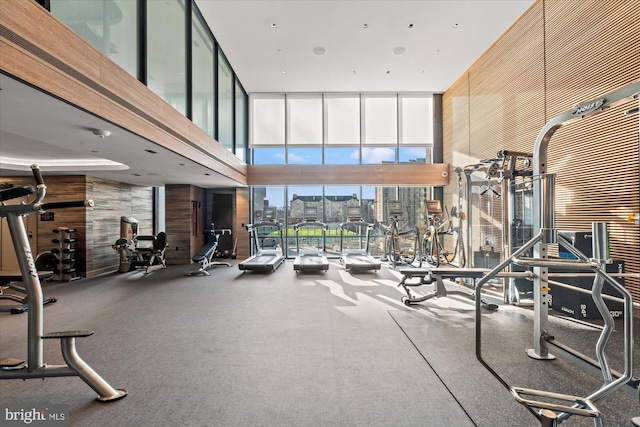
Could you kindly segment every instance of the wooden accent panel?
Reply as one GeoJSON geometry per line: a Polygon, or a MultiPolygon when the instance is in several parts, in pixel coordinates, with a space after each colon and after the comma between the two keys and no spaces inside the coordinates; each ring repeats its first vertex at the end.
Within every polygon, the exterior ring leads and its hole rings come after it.
{"type": "Polygon", "coordinates": [[[189,223],[191,224],[190,237],[190,246],[189,261],[190,263],[193,256],[205,243],[204,230],[210,228],[210,225],[204,221],[204,189],[190,185],[190,200],[191,214],[189,223]],[[192,202],[197,202],[196,208],[197,224],[194,224],[192,220],[193,216],[193,208],[192,202]]]}
{"type": "MultiPolygon", "coordinates": [[[[558,228],[572,230],[591,230],[591,221],[604,221],[608,223],[612,258],[625,259],[627,272],[640,273],[640,233],[637,226],[626,222],[626,217],[640,210],[638,133],[639,120],[637,115],[629,116],[622,114],[627,109],[639,106],[636,101],[615,108],[607,112],[561,128],[553,137],[549,146],[549,171],[557,174],[556,202],[558,228]]],[[[640,2],[631,0],[623,0],[612,2],[567,2],[559,0],[546,0],[547,75],[547,103],[549,119],[568,110],[575,104],[597,98],[611,91],[640,79],[640,2]]],[[[640,281],[630,278],[626,284],[636,299],[640,299],[640,281]]]]}
{"type": "MultiPolygon", "coordinates": [[[[634,0],[568,2],[564,0],[540,0],[533,5],[443,96],[445,161],[454,167],[472,163],[482,158],[491,157],[500,149],[533,150],[537,135],[547,121],[567,110],[574,104],[592,99],[640,79],[640,3],[634,0]],[[463,162],[457,161],[465,151],[465,134],[468,134],[468,158],[463,162]],[[469,101],[468,115],[464,114],[465,97],[469,101]]],[[[627,272],[640,273],[640,234],[638,227],[625,222],[627,215],[640,211],[638,134],[639,116],[625,116],[621,113],[638,102],[617,107],[605,113],[562,128],[553,136],[549,149],[549,171],[557,174],[556,202],[558,228],[570,230],[590,230],[591,221],[606,221],[609,225],[612,257],[627,260],[627,272]]],[[[636,299],[640,298],[640,282],[632,278],[626,284],[636,299]]],[[[454,201],[455,186],[445,187],[445,201],[454,201]]]]}
{"type": "Polygon", "coordinates": [[[189,120],[129,74],[114,63],[39,5],[32,1],[1,1],[0,6],[0,69],[75,105],[201,164],[242,184],[246,184],[246,164],[208,136],[189,120]]]}
{"type": "Polygon", "coordinates": [[[190,264],[193,254],[202,246],[204,239],[199,229],[198,232],[199,236],[193,236],[193,225],[192,216],[193,214],[191,200],[198,200],[201,204],[201,209],[199,209],[199,224],[202,224],[202,203],[204,199],[202,189],[188,185],[167,185],[165,188],[165,224],[168,241],[169,246],[166,253],[167,264],[190,264]],[[198,241],[194,237],[200,238],[198,246],[198,241]]]}
{"type": "Polygon", "coordinates": [[[233,240],[237,239],[237,255],[238,259],[244,259],[250,256],[250,237],[248,232],[245,227],[246,224],[250,223],[250,192],[248,188],[237,188],[236,190],[234,220],[233,231],[235,236],[233,240]]]}
{"type": "Polygon", "coordinates": [[[339,185],[343,184],[360,185],[426,185],[439,186],[448,184],[449,168],[447,164],[400,164],[396,165],[248,165],[248,185],[308,185],[312,184],[321,185],[339,185]]]}

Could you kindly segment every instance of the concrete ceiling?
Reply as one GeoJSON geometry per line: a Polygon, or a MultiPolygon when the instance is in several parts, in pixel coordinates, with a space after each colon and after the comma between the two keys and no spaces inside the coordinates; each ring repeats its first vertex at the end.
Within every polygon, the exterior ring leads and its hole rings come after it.
{"type": "MultiPolygon", "coordinates": [[[[280,1],[256,0],[195,0],[247,92],[443,92],[533,4],[535,0],[365,1],[298,0],[280,1]],[[321,47],[327,52],[319,56],[312,51],[321,47]]],[[[205,188],[235,186],[235,182],[136,135],[0,73],[0,176],[28,174],[30,163],[40,163],[43,174],[84,174],[139,185],[192,184],[205,188]],[[112,134],[101,139],[92,132],[97,129],[107,130],[112,134]]]]}

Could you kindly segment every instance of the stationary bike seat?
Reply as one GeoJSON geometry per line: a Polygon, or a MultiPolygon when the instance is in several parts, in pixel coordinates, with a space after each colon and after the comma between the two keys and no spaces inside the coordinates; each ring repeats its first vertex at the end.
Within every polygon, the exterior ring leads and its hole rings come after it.
{"type": "Polygon", "coordinates": [[[0,190],[0,202],[29,195],[35,193],[36,189],[33,186],[29,185],[28,186],[12,187],[6,189],[0,190]]]}

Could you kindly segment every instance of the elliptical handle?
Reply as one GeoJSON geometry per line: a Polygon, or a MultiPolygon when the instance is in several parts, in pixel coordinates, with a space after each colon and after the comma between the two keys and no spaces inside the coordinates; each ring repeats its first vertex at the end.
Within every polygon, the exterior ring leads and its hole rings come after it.
{"type": "Polygon", "coordinates": [[[37,164],[32,164],[30,167],[34,176],[35,181],[38,186],[44,185],[44,180],[37,164]]]}

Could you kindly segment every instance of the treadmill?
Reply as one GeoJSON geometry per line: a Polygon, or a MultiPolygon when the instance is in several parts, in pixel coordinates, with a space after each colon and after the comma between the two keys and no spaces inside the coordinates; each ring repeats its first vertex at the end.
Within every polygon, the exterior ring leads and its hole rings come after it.
{"type": "Polygon", "coordinates": [[[346,271],[361,271],[380,270],[382,261],[370,255],[369,248],[370,235],[373,228],[373,224],[367,222],[362,219],[360,206],[349,206],[347,209],[347,221],[340,224],[340,241],[341,255],[340,260],[346,271]],[[347,243],[354,245],[357,241],[357,247],[345,247],[347,243]],[[355,234],[345,236],[345,232],[351,232],[355,234]],[[363,236],[362,229],[366,230],[363,236]]]}
{"type": "Polygon", "coordinates": [[[285,260],[285,256],[283,251],[284,243],[282,224],[276,220],[276,207],[265,207],[262,221],[254,224],[249,224],[245,227],[249,232],[254,245],[254,255],[239,263],[238,266],[240,270],[247,271],[253,271],[274,272],[285,260]]]}
{"type": "MultiPolygon", "coordinates": [[[[326,254],[326,224],[320,222],[315,215],[305,215],[303,222],[294,225],[296,236],[297,255],[294,261],[293,267],[296,272],[303,271],[327,271],[329,268],[329,263],[326,254]],[[301,233],[306,241],[305,247],[301,246],[301,233]],[[316,232],[310,230],[321,230],[321,239],[316,232]],[[312,245],[312,240],[316,240],[318,243],[322,242],[322,244],[312,245]],[[300,232],[304,230],[307,232],[300,232]]],[[[313,214],[307,208],[305,214],[313,214]]]]}

